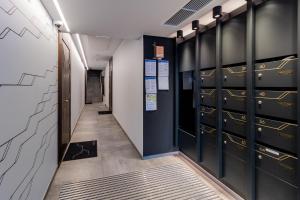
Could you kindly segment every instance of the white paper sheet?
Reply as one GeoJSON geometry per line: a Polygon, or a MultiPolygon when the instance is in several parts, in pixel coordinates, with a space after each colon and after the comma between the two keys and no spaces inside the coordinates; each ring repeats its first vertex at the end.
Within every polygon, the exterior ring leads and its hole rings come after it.
{"type": "Polygon", "coordinates": [[[146,111],[153,111],[157,110],[157,95],[155,94],[146,94],[146,111]]]}
{"type": "Polygon", "coordinates": [[[169,90],[169,77],[158,77],[158,89],[161,90],[169,90]]]}
{"type": "Polygon", "coordinates": [[[156,94],[157,92],[157,82],[156,77],[145,77],[145,89],[147,94],[156,94]]]}
{"type": "Polygon", "coordinates": [[[165,60],[160,60],[162,61],[158,61],[158,76],[169,76],[169,61],[165,60]]]}
{"type": "Polygon", "coordinates": [[[156,60],[145,60],[145,76],[156,76],[156,60]]]}

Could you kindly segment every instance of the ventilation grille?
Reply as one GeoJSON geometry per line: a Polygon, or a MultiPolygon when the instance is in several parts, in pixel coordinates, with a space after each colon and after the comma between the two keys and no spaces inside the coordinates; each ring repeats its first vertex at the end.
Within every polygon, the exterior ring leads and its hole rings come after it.
{"type": "Polygon", "coordinates": [[[205,6],[213,0],[191,0],[180,10],[176,13],[168,20],[164,23],[165,25],[176,26],[180,25],[180,24],[191,16],[205,6]]]}
{"type": "Polygon", "coordinates": [[[212,1],[210,0],[192,0],[184,6],[183,9],[187,9],[195,11],[195,12],[198,11],[212,1]]]}
{"type": "Polygon", "coordinates": [[[181,9],[181,10],[171,17],[165,24],[168,25],[177,26],[185,20],[195,13],[194,11],[186,10],[181,9]]]}

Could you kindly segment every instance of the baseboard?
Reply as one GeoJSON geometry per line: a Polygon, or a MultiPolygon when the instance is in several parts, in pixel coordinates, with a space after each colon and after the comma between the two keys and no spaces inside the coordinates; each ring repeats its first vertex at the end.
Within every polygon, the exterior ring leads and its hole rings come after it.
{"type": "Polygon", "coordinates": [[[143,160],[147,160],[157,158],[168,156],[170,156],[179,155],[179,151],[174,151],[172,152],[164,153],[152,155],[147,156],[143,156],[143,160]]]}
{"type": "Polygon", "coordinates": [[[179,157],[182,158],[183,161],[193,168],[201,172],[201,175],[203,175],[204,179],[208,180],[211,183],[213,183],[213,186],[221,191],[226,191],[222,193],[227,194],[225,193],[229,194],[235,200],[244,200],[241,196],[236,193],[231,189],[224,184],[219,180],[204,169],[188,157],[183,153],[181,152],[178,153],[179,157]]]}

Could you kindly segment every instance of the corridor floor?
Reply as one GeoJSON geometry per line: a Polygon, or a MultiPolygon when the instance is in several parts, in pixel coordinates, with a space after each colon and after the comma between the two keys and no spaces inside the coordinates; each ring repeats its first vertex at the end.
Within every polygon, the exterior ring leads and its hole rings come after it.
{"type": "Polygon", "coordinates": [[[114,118],[113,115],[98,115],[98,111],[107,109],[105,107],[99,104],[94,104],[90,105],[86,105],[76,127],[72,137],[72,142],[76,142],[92,140],[98,140],[98,157],[71,161],[62,162],[58,170],[45,200],[58,200],[62,186],[65,184],[88,180],[116,175],[132,172],[179,163],[196,172],[201,180],[211,189],[215,191],[222,199],[235,199],[223,190],[202,176],[200,172],[185,162],[181,157],[176,155],[146,160],[142,160],[140,156],[114,118]]]}

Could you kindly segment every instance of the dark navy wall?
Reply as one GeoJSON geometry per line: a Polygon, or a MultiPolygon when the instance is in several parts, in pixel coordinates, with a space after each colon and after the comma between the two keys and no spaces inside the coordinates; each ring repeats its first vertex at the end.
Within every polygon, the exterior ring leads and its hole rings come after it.
{"type": "Polygon", "coordinates": [[[149,36],[144,36],[144,59],[153,59],[154,55],[154,49],[153,44],[155,43],[165,47],[165,59],[169,61],[169,91],[158,91],[157,98],[157,111],[145,112],[145,88],[144,91],[144,139],[143,137],[144,145],[144,156],[148,156],[152,155],[165,153],[173,151],[174,131],[174,117],[175,113],[174,104],[174,95],[175,87],[174,89],[175,61],[175,39],[149,36]]]}

